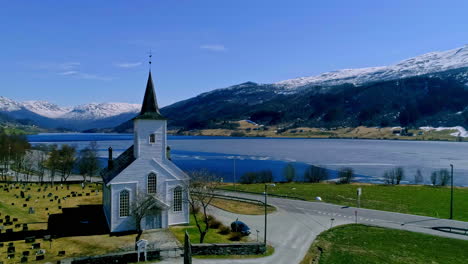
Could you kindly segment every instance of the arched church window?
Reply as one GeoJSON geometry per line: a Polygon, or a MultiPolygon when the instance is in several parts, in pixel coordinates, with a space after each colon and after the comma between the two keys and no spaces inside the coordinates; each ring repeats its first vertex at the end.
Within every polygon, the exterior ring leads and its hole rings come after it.
{"type": "Polygon", "coordinates": [[[125,190],[124,190],[120,192],[119,203],[119,216],[121,217],[125,217],[130,215],[129,200],[129,191],[125,190]]]}
{"type": "Polygon", "coordinates": [[[173,210],[174,212],[178,212],[182,211],[182,188],[179,186],[175,188],[173,192],[173,210]]]}
{"type": "Polygon", "coordinates": [[[148,175],[147,184],[147,192],[150,194],[155,194],[157,191],[157,177],[155,173],[151,173],[148,175]]]}
{"type": "Polygon", "coordinates": [[[150,134],[149,142],[151,143],[155,143],[156,139],[155,134],[150,134]]]}

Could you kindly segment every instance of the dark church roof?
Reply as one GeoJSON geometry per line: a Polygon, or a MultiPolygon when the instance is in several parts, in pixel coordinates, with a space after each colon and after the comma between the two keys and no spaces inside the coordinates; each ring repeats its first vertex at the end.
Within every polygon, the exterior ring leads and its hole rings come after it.
{"type": "Polygon", "coordinates": [[[111,168],[107,167],[103,169],[100,173],[101,176],[104,182],[104,184],[107,184],[132,163],[135,159],[133,151],[134,149],[133,145],[132,145],[117,158],[112,161],[112,166],[111,168]]]}
{"type": "Polygon", "coordinates": [[[133,119],[146,119],[161,120],[165,120],[165,119],[161,114],[158,106],[151,73],[150,71],[148,79],[145,93],[140,114],[136,117],[133,119]]]}

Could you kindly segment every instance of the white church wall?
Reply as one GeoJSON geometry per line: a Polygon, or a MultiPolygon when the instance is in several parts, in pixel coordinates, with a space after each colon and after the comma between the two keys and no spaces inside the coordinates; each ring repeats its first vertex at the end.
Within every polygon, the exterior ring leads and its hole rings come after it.
{"type": "Polygon", "coordinates": [[[160,161],[165,158],[166,152],[166,120],[153,120],[137,119],[134,123],[134,130],[137,131],[134,135],[134,154],[136,158],[151,159],[153,158],[160,161]],[[149,138],[151,134],[155,134],[156,141],[151,144],[149,138]]]}
{"type": "Polygon", "coordinates": [[[104,185],[103,188],[103,198],[102,196],[103,202],[103,208],[106,219],[108,226],[110,226],[111,217],[111,191],[109,187],[109,186],[104,185]]]}
{"type": "Polygon", "coordinates": [[[122,232],[131,230],[135,230],[135,225],[134,218],[131,216],[120,217],[120,192],[124,190],[128,190],[130,195],[129,196],[130,205],[134,201],[137,189],[138,189],[138,182],[122,182],[115,184],[111,184],[112,202],[111,207],[112,209],[111,232],[122,232]]]}

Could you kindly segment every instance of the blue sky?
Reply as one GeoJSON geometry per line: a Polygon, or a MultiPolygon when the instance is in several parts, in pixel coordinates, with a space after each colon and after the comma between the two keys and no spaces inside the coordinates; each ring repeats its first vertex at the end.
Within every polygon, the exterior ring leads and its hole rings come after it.
{"type": "Polygon", "coordinates": [[[61,105],[73,105],[94,102],[120,102],[141,103],[148,71],[147,56],[149,50],[153,50],[153,73],[160,105],[167,105],[211,90],[249,81],[269,83],[297,77],[314,75],[337,69],[386,65],[427,52],[456,48],[468,43],[468,1],[420,1],[320,0],[244,0],[226,1],[219,0],[81,1],[8,1],[0,0],[0,95],[17,100],[45,100],[61,105]]]}

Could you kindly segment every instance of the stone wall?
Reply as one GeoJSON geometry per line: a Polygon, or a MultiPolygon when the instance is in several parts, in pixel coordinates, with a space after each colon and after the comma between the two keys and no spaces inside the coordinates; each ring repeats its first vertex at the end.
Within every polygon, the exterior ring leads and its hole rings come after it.
{"type": "MultiPolygon", "coordinates": [[[[73,264],[105,264],[110,263],[121,264],[132,263],[137,262],[137,252],[136,251],[132,252],[128,252],[111,254],[98,256],[80,258],[70,259],[65,259],[60,261],[60,263],[64,264],[68,263],[73,264]]],[[[153,251],[147,251],[147,261],[154,260],[160,260],[160,250],[155,250],[153,251]]],[[[144,255],[142,252],[139,259],[142,261],[144,260],[144,255]]]]}
{"type": "Polygon", "coordinates": [[[191,250],[193,255],[257,255],[262,254],[266,252],[266,248],[263,243],[253,242],[248,243],[240,243],[218,244],[192,244],[191,250]]]}

